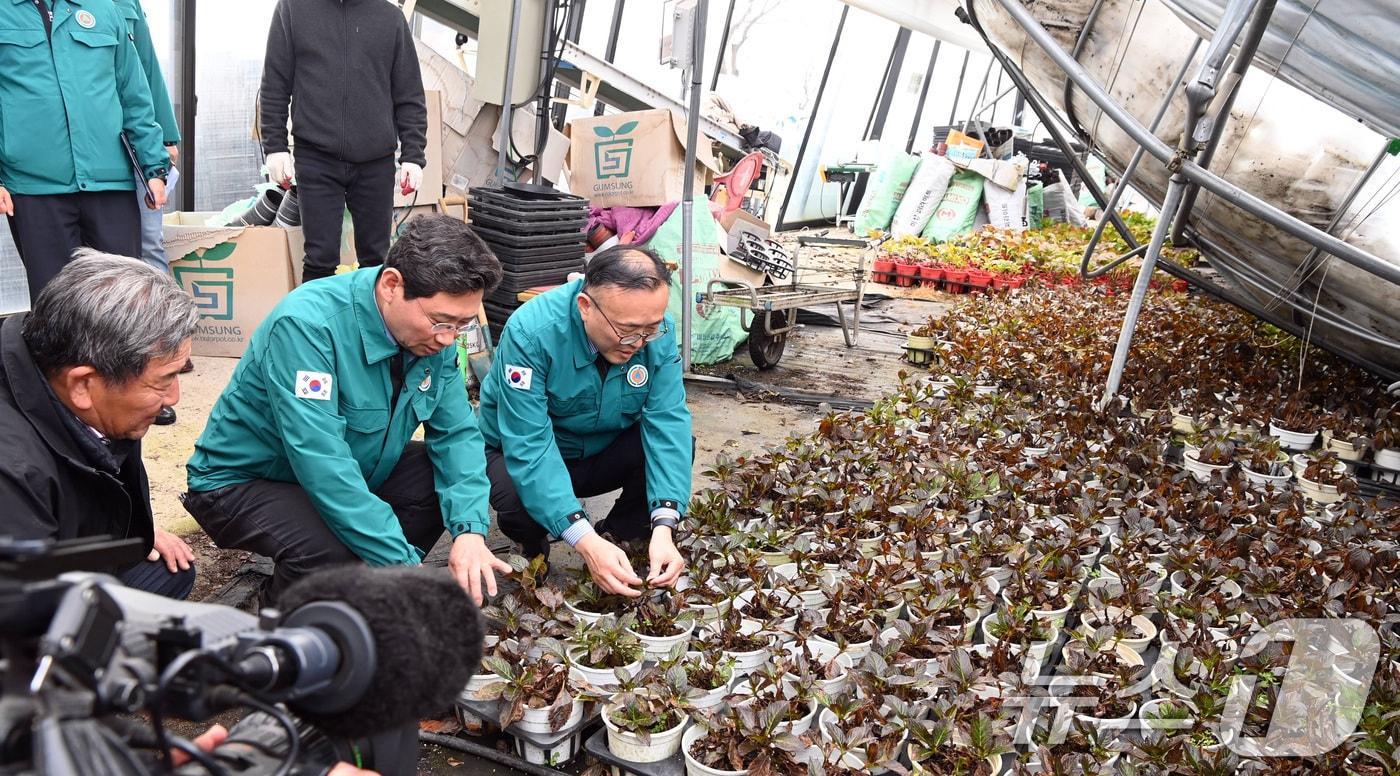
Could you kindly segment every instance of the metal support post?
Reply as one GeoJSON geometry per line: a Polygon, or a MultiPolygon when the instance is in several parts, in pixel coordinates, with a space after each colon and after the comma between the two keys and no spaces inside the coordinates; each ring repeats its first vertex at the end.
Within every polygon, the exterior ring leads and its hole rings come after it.
{"type": "Polygon", "coordinates": [[[197,121],[196,56],[196,0],[182,0],[179,6],[181,10],[180,28],[181,34],[180,66],[181,116],[181,152],[180,209],[188,211],[198,210],[195,197],[197,147],[196,138],[197,121]]]}
{"type": "Polygon", "coordinates": [[[962,63],[949,118],[947,123],[951,126],[956,121],[957,109],[965,80],[966,72],[970,58],[970,51],[965,51],[962,63]]]}
{"type": "MultiPolygon", "coordinates": [[[[609,32],[603,57],[607,62],[611,63],[615,60],[623,14],[625,6],[625,0],[615,0],[613,12],[610,23],[609,32]]],[[[600,100],[596,105],[594,111],[594,116],[601,116],[604,112],[604,105],[600,100]]]]}
{"type": "Polygon", "coordinates": [[[509,165],[508,152],[511,145],[511,126],[513,114],[513,82],[515,74],[515,55],[518,39],[523,0],[513,0],[510,28],[510,37],[507,47],[507,62],[501,102],[501,114],[498,142],[499,147],[497,165],[495,175],[497,186],[504,186],[506,171],[509,165]]]}
{"type": "Polygon", "coordinates": [[[717,52],[717,57],[710,85],[710,92],[717,91],[718,81],[725,57],[736,0],[729,0],[723,27],[717,52]]]}
{"type": "Polygon", "coordinates": [[[1149,245],[1136,280],[1116,346],[1104,396],[1099,404],[1101,409],[1118,391],[1138,318],[1149,287],[1151,276],[1170,227],[1171,217],[1179,206],[1184,191],[1185,179],[1179,175],[1174,175],[1170,180],[1161,211],[1162,216],[1156,225],[1149,245]]]}
{"type": "MultiPolygon", "coordinates": [[[[1196,158],[1196,163],[1204,169],[1209,168],[1229,120],[1238,90],[1238,84],[1242,80],[1257,52],[1259,42],[1267,30],[1277,0],[1262,0],[1257,8],[1227,77],[1222,84],[1224,92],[1211,92],[1217,106],[1201,117],[1199,126],[1193,129],[1193,141],[1205,137],[1205,144],[1196,158]]],[[[1200,188],[1193,185],[1188,188],[1170,238],[1173,244],[1180,244],[1188,220],[1193,210],[1200,188]]],[[[1212,61],[1208,51],[1206,66],[1212,61]]],[[[1192,102],[1188,99],[1188,109],[1192,108],[1192,102]]],[[[1192,87],[1188,85],[1188,97],[1192,87]]]]}
{"type": "Polygon", "coordinates": [[[682,228],[681,296],[682,328],[681,356],[683,373],[690,373],[692,365],[692,335],[695,300],[693,290],[693,224],[695,169],[699,134],[701,95],[704,85],[703,78],[704,42],[709,0],[698,0],[692,43],[692,56],[683,193],[681,208],[683,221],[682,228]]]}

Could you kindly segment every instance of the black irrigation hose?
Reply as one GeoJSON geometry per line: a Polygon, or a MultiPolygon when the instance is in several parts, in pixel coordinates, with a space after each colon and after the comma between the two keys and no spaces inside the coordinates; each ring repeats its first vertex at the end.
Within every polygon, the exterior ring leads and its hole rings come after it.
{"type": "Polygon", "coordinates": [[[534,776],[568,776],[563,771],[531,763],[515,755],[465,739],[454,736],[435,734],[420,730],[418,734],[420,742],[430,743],[477,757],[534,776]]]}

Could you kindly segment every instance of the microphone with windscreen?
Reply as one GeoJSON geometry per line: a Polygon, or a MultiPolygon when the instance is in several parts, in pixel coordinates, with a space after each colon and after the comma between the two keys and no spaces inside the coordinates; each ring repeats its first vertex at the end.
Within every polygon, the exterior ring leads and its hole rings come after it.
{"type": "Polygon", "coordinates": [[[483,631],[479,611],[446,569],[349,565],[312,574],[288,588],[278,602],[287,615],[260,639],[245,642],[236,664],[246,686],[285,702],[300,718],[334,737],[357,738],[433,715],[449,707],[475,671],[482,655],[483,631]]]}

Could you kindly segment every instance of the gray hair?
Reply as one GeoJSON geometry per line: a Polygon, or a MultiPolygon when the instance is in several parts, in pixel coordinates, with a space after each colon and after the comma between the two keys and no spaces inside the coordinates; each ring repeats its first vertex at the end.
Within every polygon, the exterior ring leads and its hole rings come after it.
{"type": "Polygon", "coordinates": [[[671,271],[655,251],[640,245],[627,244],[614,246],[596,253],[589,259],[585,272],[584,287],[590,289],[605,286],[613,286],[627,291],[638,290],[652,291],[664,287],[669,287],[671,280],[671,271]]]}
{"type": "Polygon", "coordinates": [[[74,258],[43,288],[23,323],[22,336],[35,363],[47,377],[62,369],[85,365],[93,367],[102,378],[113,383],[124,383],[142,374],[151,359],[175,353],[192,334],[199,316],[192,299],[172,278],[141,261],[84,248],[74,252],[74,258]]]}

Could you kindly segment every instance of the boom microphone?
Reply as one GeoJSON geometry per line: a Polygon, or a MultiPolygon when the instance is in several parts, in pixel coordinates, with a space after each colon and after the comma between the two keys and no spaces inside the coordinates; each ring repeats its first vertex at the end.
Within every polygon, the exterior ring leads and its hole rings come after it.
{"type": "Polygon", "coordinates": [[[474,673],[481,658],[484,632],[479,611],[447,570],[421,567],[370,568],[354,564],[315,573],[289,587],[277,603],[287,614],[276,632],[285,643],[266,645],[272,648],[252,651],[239,667],[259,671],[274,682],[290,682],[287,705],[303,719],[331,735],[354,739],[418,720],[447,708],[474,673]],[[317,687],[310,693],[299,692],[299,687],[317,687]],[[290,659],[294,666],[279,665],[290,659]]]}

